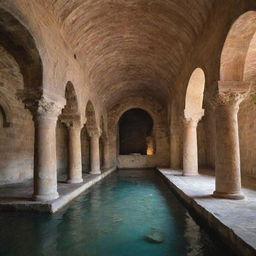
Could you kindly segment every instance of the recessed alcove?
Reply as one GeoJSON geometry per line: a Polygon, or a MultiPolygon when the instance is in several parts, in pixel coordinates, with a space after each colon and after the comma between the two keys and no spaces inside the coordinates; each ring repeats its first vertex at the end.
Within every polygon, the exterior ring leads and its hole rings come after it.
{"type": "Polygon", "coordinates": [[[153,131],[153,121],[150,115],[145,111],[141,109],[130,109],[124,113],[121,117],[119,121],[119,155],[154,155],[153,131]]]}

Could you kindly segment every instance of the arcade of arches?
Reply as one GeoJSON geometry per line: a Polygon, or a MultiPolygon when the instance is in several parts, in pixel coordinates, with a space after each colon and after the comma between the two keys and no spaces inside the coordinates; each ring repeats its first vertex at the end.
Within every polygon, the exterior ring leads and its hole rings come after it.
{"type": "Polygon", "coordinates": [[[18,183],[33,178],[34,185],[33,200],[46,201],[59,198],[57,176],[65,176],[68,183],[79,183],[83,181],[83,173],[98,174],[112,167],[125,168],[149,168],[162,167],[182,170],[184,176],[196,176],[200,167],[211,169],[216,181],[214,196],[231,199],[244,199],[241,189],[241,176],[256,178],[256,95],[256,0],[227,0],[221,1],[199,0],[160,0],[154,1],[122,0],[118,1],[84,0],[74,1],[54,0],[0,0],[0,175],[0,185],[18,183]]]}

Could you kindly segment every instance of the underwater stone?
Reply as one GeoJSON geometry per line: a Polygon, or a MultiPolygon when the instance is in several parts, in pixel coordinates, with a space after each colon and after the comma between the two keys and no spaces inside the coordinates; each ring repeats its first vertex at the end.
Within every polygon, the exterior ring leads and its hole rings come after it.
{"type": "Polygon", "coordinates": [[[162,243],[164,240],[164,233],[162,232],[157,231],[153,231],[151,232],[144,237],[146,241],[153,243],[162,243]]]}

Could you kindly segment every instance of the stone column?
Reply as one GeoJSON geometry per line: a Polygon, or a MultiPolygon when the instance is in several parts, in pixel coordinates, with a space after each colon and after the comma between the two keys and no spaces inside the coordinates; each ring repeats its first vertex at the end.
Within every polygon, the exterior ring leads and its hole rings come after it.
{"type": "Polygon", "coordinates": [[[81,143],[81,130],[82,126],[80,120],[76,120],[74,119],[70,121],[68,121],[64,120],[63,122],[67,125],[69,133],[69,166],[67,183],[79,183],[83,182],[82,173],[82,164],[81,143]]]}
{"type": "Polygon", "coordinates": [[[61,109],[58,105],[51,101],[45,98],[41,98],[37,103],[37,109],[33,112],[34,116],[35,128],[35,147],[34,152],[35,156],[34,163],[34,193],[33,197],[35,200],[44,201],[53,200],[59,197],[57,190],[57,178],[56,155],[56,125],[58,116],[60,113],[61,109]]]}
{"type": "Polygon", "coordinates": [[[100,165],[100,154],[99,143],[100,133],[98,132],[91,132],[90,134],[89,132],[90,140],[90,157],[91,169],[90,174],[101,174],[100,165]]]}
{"type": "Polygon", "coordinates": [[[197,127],[198,123],[204,114],[204,110],[202,110],[196,113],[189,113],[185,109],[184,114],[185,114],[184,123],[184,134],[183,139],[184,137],[183,146],[183,175],[186,176],[191,176],[198,175],[198,158],[197,137],[197,127]]]}
{"type": "Polygon", "coordinates": [[[232,199],[242,199],[245,197],[241,191],[240,155],[239,143],[238,124],[237,116],[239,108],[239,105],[249,92],[250,84],[245,82],[236,82],[228,81],[226,82],[219,82],[219,92],[215,102],[216,107],[215,111],[216,117],[216,157],[215,161],[216,189],[214,192],[213,196],[216,197],[232,199]]]}

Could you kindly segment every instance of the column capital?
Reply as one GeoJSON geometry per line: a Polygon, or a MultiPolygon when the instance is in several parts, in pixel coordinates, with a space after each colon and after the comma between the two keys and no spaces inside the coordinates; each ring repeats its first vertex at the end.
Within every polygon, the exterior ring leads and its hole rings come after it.
{"type": "Polygon", "coordinates": [[[75,115],[66,114],[62,114],[60,117],[60,121],[66,125],[69,129],[82,129],[83,125],[84,125],[82,121],[81,120],[81,116],[79,114],[75,115]]]}
{"type": "Polygon", "coordinates": [[[101,130],[90,130],[92,131],[88,131],[88,135],[91,137],[100,137],[101,135],[101,130]]]}
{"type": "Polygon", "coordinates": [[[204,115],[204,109],[201,110],[197,112],[191,112],[185,109],[184,112],[184,116],[183,121],[185,125],[188,124],[194,123],[196,126],[198,123],[204,115]]]}
{"type": "Polygon", "coordinates": [[[21,91],[17,93],[18,98],[22,100],[25,105],[25,108],[29,109],[33,116],[36,117],[45,117],[52,118],[59,117],[57,116],[61,114],[62,104],[55,101],[46,95],[41,95],[40,92],[34,94],[34,93],[26,91],[21,91]]]}
{"type": "Polygon", "coordinates": [[[243,81],[218,81],[218,91],[211,97],[210,102],[214,107],[226,105],[235,105],[239,106],[239,105],[249,94],[251,86],[251,82],[243,81]]]}

